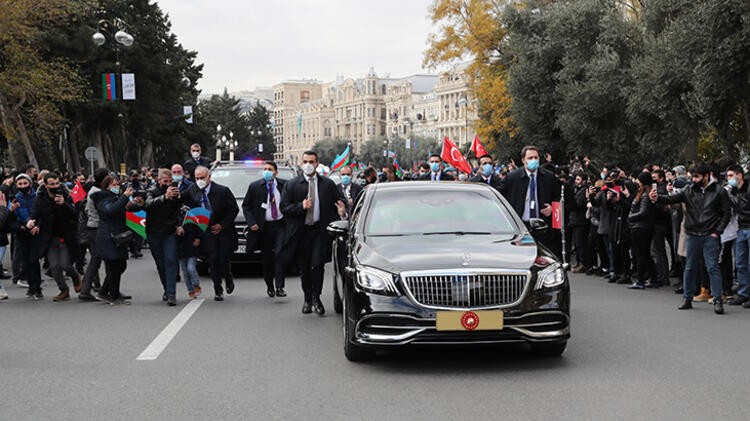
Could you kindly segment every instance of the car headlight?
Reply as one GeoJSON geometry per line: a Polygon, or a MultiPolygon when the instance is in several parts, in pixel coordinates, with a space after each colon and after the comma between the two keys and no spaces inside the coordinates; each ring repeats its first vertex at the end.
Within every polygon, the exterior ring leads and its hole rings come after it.
{"type": "Polygon", "coordinates": [[[356,266],[357,273],[356,282],[358,286],[367,291],[377,293],[388,295],[398,295],[398,291],[395,285],[393,274],[372,267],[362,266],[356,266]]]}
{"type": "Polygon", "coordinates": [[[565,280],[565,275],[562,266],[558,263],[554,263],[537,272],[537,278],[536,289],[556,287],[563,284],[565,280]]]}

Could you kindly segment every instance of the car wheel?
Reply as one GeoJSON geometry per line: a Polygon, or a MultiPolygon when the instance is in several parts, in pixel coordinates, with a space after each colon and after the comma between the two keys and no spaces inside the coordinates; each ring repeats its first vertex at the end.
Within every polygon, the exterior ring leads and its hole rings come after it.
{"type": "Polygon", "coordinates": [[[353,311],[346,303],[350,300],[344,299],[343,302],[343,325],[344,347],[344,352],[346,357],[349,361],[356,362],[366,361],[372,359],[374,355],[373,351],[353,343],[352,339],[354,334],[355,326],[353,311]]]}
{"type": "Polygon", "coordinates": [[[565,350],[567,345],[567,341],[561,341],[563,342],[540,343],[532,343],[531,346],[532,351],[537,355],[545,357],[553,357],[560,356],[565,350]]]}

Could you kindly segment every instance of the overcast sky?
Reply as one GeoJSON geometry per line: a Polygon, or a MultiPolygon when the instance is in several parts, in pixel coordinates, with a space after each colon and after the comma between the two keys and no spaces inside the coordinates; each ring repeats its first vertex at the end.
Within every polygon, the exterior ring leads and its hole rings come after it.
{"type": "Polygon", "coordinates": [[[388,73],[394,78],[427,72],[421,65],[429,33],[435,31],[428,17],[429,0],[157,0],[163,11],[169,15],[173,31],[185,48],[198,51],[198,63],[204,63],[203,77],[198,84],[204,93],[220,93],[226,86],[230,91],[251,90],[259,86],[269,87],[286,79],[315,78],[324,81],[334,80],[339,74],[349,77],[363,77],[372,65],[380,77],[388,73]]]}

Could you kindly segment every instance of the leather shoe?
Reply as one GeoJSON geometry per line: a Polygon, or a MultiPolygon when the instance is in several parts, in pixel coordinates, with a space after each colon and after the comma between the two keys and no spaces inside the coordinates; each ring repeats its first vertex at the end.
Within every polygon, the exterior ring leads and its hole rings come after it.
{"type": "Polygon", "coordinates": [[[214,298],[215,301],[224,301],[223,295],[219,294],[216,294],[214,298]]]}
{"type": "Polygon", "coordinates": [[[232,294],[235,288],[235,285],[233,281],[233,277],[231,273],[227,273],[225,281],[227,294],[232,294]]]}
{"type": "Polygon", "coordinates": [[[268,296],[270,297],[274,297],[276,294],[276,293],[273,288],[268,288],[267,291],[268,296]]]}
{"type": "Polygon", "coordinates": [[[692,309],[692,301],[687,299],[683,299],[682,303],[677,307],[679,311],[680,310],[692,309]]]}
{"type": "Polygon", "coordinates": [[[714,308],[714,312],[717,314],[724,314],[724,309],[722,301],[718,300],[714,300],[713,306],[714,308]]]}
{"type": "Polygon", "coordinates": [[[738,295],[737,297],[732,299],[727,302],[728,305],[732,306],[736,306],[741,305],[748,301],[748,297],[743,297],[745,296],[738,295]]]}
{"type": "Polygon", "coordinates": [[[283,288],[278,288],[280,289],[276,289],[275,293],[276,297],[286,297],[287,295],[285,292],[283,288]]]}
{"type": "Polygon", "coordinates": [[[305,314],[309,314],[312,312],[311,303],[307,301],[305,301],[302,308],[302,313],[305,314]]]}
{"type": "Polygon", "coordinates": [[[675,294],[682,294],[684,293],[684,289],[682,285],[680,284],[681,285],[677,285],[674,289],[675,294]]]}
{"type": "Polygon", "coordinates": [[[645,287],[651,289],[657,289],[661,287],[661,285],[660,283],[652,282],[646,282],[645,287]]]}
{"type": "Polygon", "coordinates": [[[130,295],[119,294],[121,295],[118,297],[124,300],[132,300],[132,296],[130,295]]]}
{"type": "Polygon", "coordinates": [[[317,314],[322,317],[325,313],[325,309],[322,303],[319,299],[317,299],[313,301],[312,310],[317,314]]]}
{"type": "Polygon", "coordinates": [[[169,296],[167,300],[167,305],[170,306],[176,306],[176,297],[174,296],[169,296]]]}

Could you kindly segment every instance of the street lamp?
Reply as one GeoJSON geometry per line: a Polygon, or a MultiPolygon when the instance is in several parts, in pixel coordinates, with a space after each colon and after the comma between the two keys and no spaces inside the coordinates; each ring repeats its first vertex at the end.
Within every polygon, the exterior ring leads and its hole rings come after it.
{"type": "Polygon", "coordinates": [[[221,133],[222,127],[221,125],[217,125],[216,130],[216,162],[221,161],[221,150],[223,145],[222,144],[222,137],[221,133]]]}
{"type": "Polygon", "coordinates": [[[464,135],[464,143],[468,143],[468,103],[467,99],[465,95],[464,95],[458,100],[457,104],[464,109],[464,116],[465,120],[464,129],[465,134],[464,135]]]}

